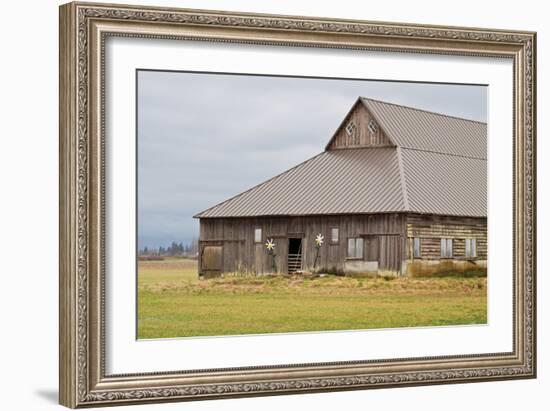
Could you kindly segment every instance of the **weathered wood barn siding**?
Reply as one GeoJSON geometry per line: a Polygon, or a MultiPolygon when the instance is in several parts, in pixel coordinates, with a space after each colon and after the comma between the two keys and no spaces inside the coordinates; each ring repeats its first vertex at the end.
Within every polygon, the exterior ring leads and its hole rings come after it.
{"type": "Polygon", "coordinates": [[[356,238],[360,237],[364,238],[363,261],[377,261],[380,270],[399,272],[406,247],[405,215],[397,214],[283,217],[227,218],[200,219],[200,274],[206,276],[217,275],[223,272],[239,272],[268,273],[272,272],[272,261],[265,248],[265,241],[272,238],[276,244],[275,249],[277,272],[288,272],[288,238],[302,238],[302,266],[304,270],[342,273],[346,271],[346,263],[350,262],[347,256],[348,238],[356,238]],[[214,247],[222,246],[220,266],[213,269],[205,264],[204,249],[209,246],[214,247]],[[325,241],[320,251],[316,266],[314,269],[316,250],[314,240],[319,233],[325,237],[325,241]],[[257,227],[262,229],[262,243],[254,243],[254,231],[257,227]],[[339,240],[336,244],[331,241],[331,228],[339,228],[339,240]]]}
{"type": "Polygon", "coordinates": [[[407,217],[407,236],[409,239],[410,258],[412,258],[412,238],[416,237],[420,238],[421,248],[421,258],[426,259],[440,259],[440,238],[453,238],[453,258],[466,258],[465,253],[465,238],[475,238],[477,242],[477,259],[487,259],[487,223],[485,218],[465,217],[428,216],[418,215],[411,215],[407,217]]]}
{"type": "Polygon", "coordinates": [[[277,272],[287,273],[289,238],[302,238],[302,268],[307,271],[315,271],[335,273],[345,273],[361,271],[361,262],[377,262],[377,272],[402,275],[427,274],[444,271],[463,271],[471,269],[486,269],[487,251],[487,226],[485,218],[424,215],[393,214],[290,217],[216,218],[200,220],[200,275],[213,276],[228,272],[273,273],[271,256],[266,252],[265,243],[268,238],[275,241],[276,266],[277,272]],[[363,259],[348,258],[348,238],[363,238],[363,259]],[[453,238],[453,258],[441,258],[441,238],[453,238]],[[477,243],[477,257],[465,257],[465,242],[466,238],[475,238],[477,243]],[[325,237],[315,266],[316,249],[314,239],[320,233],[325,237]],[[420,257],[413,257],[413,238],[420,238],[420,257]],[[262,242],[254,243],[254,232],[257,227],[262,229],[262,242]],[[331,228],[339,228],[339,242],[332,243],[331,228]]]}
{"type": "Polygon", "coordinates": [[[357,103],[343,122],[343,127],[341,127],[330,143],[327,149],[351,148],[375,146],[386,146],[393,145],[390,140],[383,131],[374,118],[367,110],[364,105],[357,103]],[[371,120],[377,125],[377,132],[372,132],[368,129],[368,125],[371,120]],[[353,133],[349,134],[346,130],[346,126],[351,123],[355,123],[355,129],[353,133]]]}
{"type": "Polygon", "coordinates": [[[444,271],[463,271],[471,269],[486,270],[487,254],[487,222],[485,218],[428,215],[408,215],[406,223],[407,231],[407,245],[408,257],[410,261],[407,272],[411,274],[426,274],[444,271]],[[453,255],[451,259],[441,258],[441,238],[453,238],[453,255]],[[476,238],[476,257],[466,257],[465,240],[476,238]],[[413,252],[413,238],[419,238],[420,244],[420,257],[415,258],[413,252]]]}

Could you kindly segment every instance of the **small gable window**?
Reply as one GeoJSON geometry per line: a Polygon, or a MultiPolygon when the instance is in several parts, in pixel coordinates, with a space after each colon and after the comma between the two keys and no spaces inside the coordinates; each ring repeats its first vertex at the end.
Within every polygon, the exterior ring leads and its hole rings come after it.
{"type": "Polygon", "coordinates": [[[378,126],[375,121],[371,119],[368,124],[368,128],[369,132],[373,134],[377,132],[378,130],[378,126]]]}
{"type": "Polygon", "coordinates": [[[355,122],[351,121],[347,124],[346,129],[347,134],[351,136],[354,132],[356,128],[355,122]]]}

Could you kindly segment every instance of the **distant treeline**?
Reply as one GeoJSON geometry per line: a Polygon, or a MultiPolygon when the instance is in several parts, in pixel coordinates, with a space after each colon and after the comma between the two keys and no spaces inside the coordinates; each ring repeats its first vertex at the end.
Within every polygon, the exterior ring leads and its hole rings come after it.
{"type": "Polygon", "coordinates": [[[142,248],[138,252],[140,256],[184,256],[193,257],[198,255],[198,240],[194,239],[191,242],[184,245],[182,242],[178,243],[173,241],[170,245],[166,247],[162,246],[156,247],[148,247],[146,246],[142,248]]]}

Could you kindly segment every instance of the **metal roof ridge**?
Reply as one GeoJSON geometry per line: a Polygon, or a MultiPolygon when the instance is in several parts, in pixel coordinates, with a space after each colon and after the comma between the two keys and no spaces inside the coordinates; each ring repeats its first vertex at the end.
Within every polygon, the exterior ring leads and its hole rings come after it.
{"type": "Polygon", "coordinates": [[[481,157],[483,156],[478,157],[465,155],[446,152],[443,151],[431,150],[424,149],[399,145],[401,146],[396,146],[403,150],[410,150],[423,152],[437,154],[445,155],[454,157],[469,158],[467,159],[482,160],[487,161],[487,157],[481,157]]]}
{"type": "Polygon", "coordinates": [[[407,186],[406,179],[401,151],[401,147],[397,146],[396,148],[400,179],[402,196],[403,196],[403,204],[406,211],[411,211],[409,203],[407,186]]]}
{"type": "Polygon", "coordinates": [[[364,100],[371,101],[379,103],[413,110],[440,116],[450,118],[471,122],[480,124],[487,125],[487,122],[484,122],[476,120],[469,119],[462,117],[450,115],[433,111],[418,108],[404,105],[385,101],[383,100],[374,99],[369,97],[360,96],[359,99],[364,100]]]}

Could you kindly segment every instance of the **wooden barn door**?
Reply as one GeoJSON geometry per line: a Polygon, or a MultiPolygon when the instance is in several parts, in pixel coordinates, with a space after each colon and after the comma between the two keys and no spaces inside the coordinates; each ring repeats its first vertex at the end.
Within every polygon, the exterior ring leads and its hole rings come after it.
{"type": "Polygon", "coordinates": [[[378,237],[379,241],[379,270],[384,271],[390,271],[399,272],[401,268],[401,247],[402,245],[401,236],[397,235],[382,235],[378,237]]]}
{"type": "Polygon", "coordinates": [[[379,261],[379,242],[380,244],[379,236],[367,236],[364,238],[365,248],[365,254],[364,259],[367,261],[379,261]]]}
{"type": "Polygon", "coordinates": [[[200,272],[201,276],[208,277],[213,277],[218,276],[222,273],[223,265],[223,246],[220,244],[211,245],[201,244],[200,272]]]}

